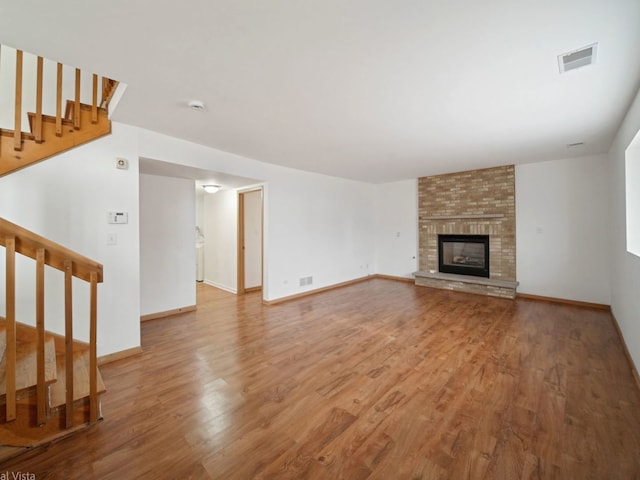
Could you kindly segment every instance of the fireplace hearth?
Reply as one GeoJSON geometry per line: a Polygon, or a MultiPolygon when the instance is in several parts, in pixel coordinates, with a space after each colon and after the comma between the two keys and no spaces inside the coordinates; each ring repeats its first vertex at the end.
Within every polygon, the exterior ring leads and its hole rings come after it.
{"type": "Polygon", "coordinates": [[[489,235],[444,235],[442,234],[438,236],[438,258],[439,272],[490,278],[489,265],[489,235]]]}

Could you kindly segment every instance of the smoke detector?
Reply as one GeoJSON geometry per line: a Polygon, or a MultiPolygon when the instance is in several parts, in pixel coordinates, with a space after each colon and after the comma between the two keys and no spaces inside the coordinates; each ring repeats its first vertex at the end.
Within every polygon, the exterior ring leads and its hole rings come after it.
{"type": "Polygon", "coordinates": [[[205,108],[205,106],[203,102],[198,100],[193,100],[188,102],[188,107],[194,110],[204,110],[205,108]]]}
{"type": "Polygon", "coordinates": [[[591,65],[595,63],[597,51],[597,43],[572,51],[562,54],[558,56],[558,64],[560,73],[564,73],[568,71],[591,65]]]}

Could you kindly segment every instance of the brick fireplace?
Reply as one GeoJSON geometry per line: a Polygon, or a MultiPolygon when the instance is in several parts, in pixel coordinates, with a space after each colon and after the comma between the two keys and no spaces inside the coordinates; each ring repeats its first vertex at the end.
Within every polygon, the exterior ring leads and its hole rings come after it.
{"type": "MultiPolygon", "coordinates": [[[[514,165],[420,178],[418,190],[419,204],[419,271],[415,273],[416,285],[426,286],[510,298],[514,298],[517,285],[516,277],[515,236],[515,184],[514,165]],[[468,274],[452,273],[450,269],[442,269],[442,253],[439,254],[439,237],[455,239],[465,235],[475,238],[488,237],[488,278],[481,278],[487,275],[468,274]]],[[[459,252],[454,256],[462,258],[459,252]]],[[[452,263],[465,263],[461,260],[452,263]]]]}

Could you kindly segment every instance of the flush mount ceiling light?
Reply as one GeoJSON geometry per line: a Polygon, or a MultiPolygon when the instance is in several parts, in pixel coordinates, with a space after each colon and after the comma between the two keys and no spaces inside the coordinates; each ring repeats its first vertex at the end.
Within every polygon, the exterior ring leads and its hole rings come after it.
{"type": "Polygon", "coordinates": [[[193,101],[189,101],[188,106],[193,110],[204,110],[205,108],[205,106],[203,102],[198,100],[191,100],[193,101]]]}
{"type": "Polygon", "coordinates": [[[203,190],[204,188],[205,192],[213,194],[214,193],[218,192],[221,188],[221,186],[217,185],[203,185],[203,190]]]}
{"type": "Polygon", "coordinates": [[[594,44],[572,51],[562,54],[558,56],[558,64],[560,73],[564,73],[571,70],[577,69],[581,67],[591,65],[595,63],[598,43],[594,43],[594,44]]]}

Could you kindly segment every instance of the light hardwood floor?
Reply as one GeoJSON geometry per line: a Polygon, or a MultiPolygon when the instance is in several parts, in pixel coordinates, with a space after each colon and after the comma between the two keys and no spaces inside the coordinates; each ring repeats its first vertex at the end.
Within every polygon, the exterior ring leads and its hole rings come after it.
{"type": "Polygon", "coordinates": [[[258,292],[239,297],[199,284],[197,311],[142,324],[143,354],[101,367],[107,391],[103,398],[104,421],[86,431],[1,467],[0,471],[34,472],[37,479],[252,479],[541,479],[640,479],[640,396],[607,311],[519,299],[514,301],[436,290],[388,280],[377,279],[273,306],[263,306],[258,292]]]}

